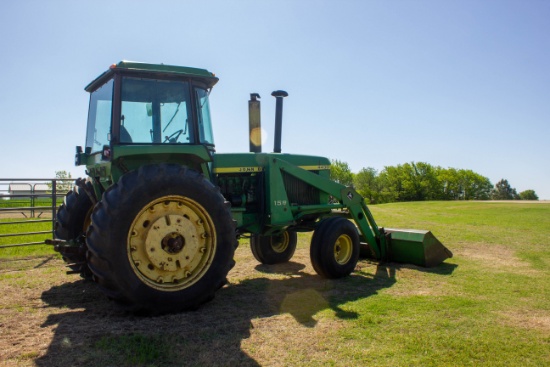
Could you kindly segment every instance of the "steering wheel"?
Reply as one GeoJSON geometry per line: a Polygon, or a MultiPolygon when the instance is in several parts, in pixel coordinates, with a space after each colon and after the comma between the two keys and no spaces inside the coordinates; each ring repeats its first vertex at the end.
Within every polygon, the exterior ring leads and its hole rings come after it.
{"type": "Polygon", "coordinates": [[[183,133],[183,129],[181,129],[176,131],[169,136],[166,136],[164,142],[162,143],[176,143],[179,136],[183,133]]]}

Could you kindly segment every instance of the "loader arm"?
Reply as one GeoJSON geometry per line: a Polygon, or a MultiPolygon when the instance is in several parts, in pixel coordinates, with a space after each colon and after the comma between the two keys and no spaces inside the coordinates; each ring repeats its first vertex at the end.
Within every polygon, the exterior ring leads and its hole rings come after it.
{"type": "Polygon", "coordinates": [[[430,267],[438,265],[446,259],[453,256],[452,252],[445,247],[430,231],[405,229],[384,229],[378,227],[362,196],[356,192],[353,188],[344,186],[329,179],[301,168],[282,159],[271,156],[269,164],[269,172],[271,176],[282,175],[283,171],[308,184],[332,196],[338,200],[339,204],[301,205],[290,205],[291,212],[295,219],[303,213],[326,210],[327,214],[334,209],[347,209],[350,217],[354,220],[360,233],[364,255],[381,261],[392,261],[417,265],[425,267],[430,267]]]}
{"type": "Polygon", "coordinates": [[[365,203],[364,198],[352,188],[335,182],[327,178],[303,169],[280,158],[272,158],[269,163],[269,170],[272,177],[277,174],[281,175],[283,171],[308,184],[336,198],[341,203],[337,204],[305,205],[291,205],[290,209],[295,215],[299,213],[307,213],[311,211],[317,212],[323,209],[331,210],[334,209],[347,209],[358,227],[363,241],[367,243],[369,247],[374,253],[375,258],[379,260],[386,260],[386,237],[383,231],[377,225],[370,211],[365,203]]]}

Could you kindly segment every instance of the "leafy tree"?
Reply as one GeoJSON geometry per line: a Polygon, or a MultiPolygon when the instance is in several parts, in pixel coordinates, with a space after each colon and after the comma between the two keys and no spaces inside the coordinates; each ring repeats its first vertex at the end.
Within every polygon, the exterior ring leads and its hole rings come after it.
{"type": "Polygon", "coordinates": [[[395,166],[387,166],[380,174],[380,187],[381,185],[380,196],[382,202],[432,200],[440,197],[441,187],[436,174],[434,167],[427,163],[421,162],[413,162],[395,166]]]}
{"type": "Polygon", "coordinates": [[[459,174],[457,170],[453,168],[446,168],[436,167],[435,172],[437,179],[439,183],[440,187],[439,199],[444,200],[456,200],[460,199],[461,194],[463,191],[460,181],[459,174]]]}
{"type": "MultiPolygon", "coordinates": [[[[73,181],[70,179],[72,178],[70,172],[64,171],[57,171],[55,172],[56,186],[56,190],[58,194],[65,193],[71,190],[73,186],[73,181]]],[[[48,186],[51,191],[53,185],[49,182],[48,186]]]]}
{"type": "Polygon", "coordinates": [[[489,179],[470,170],[459,170],[459,176],[461,180],[461,186],[463,189],[463,200],[487,200],[490,198],[492,187],[492,185],[489,179]]]}
{"type": "Polygon", "coordinates": [[[353,174],[347,163],[337,160],[332,160],[330,170],[330,179],[346,186],[353,186],[353,174]]]}
{"type": "Polygon", "coordinates": [[[534,190],[528,189],[530,190],[526,190],[519,193],[519,196],[521,200],[539,200],[539,198],[536,194],[534,190]]]}
{"type": "Polygon", "coordinates": [[[441,192],[439,198],[445,200],[488,200],[490,197],[491,191],[493,187],[489,179],[470,170],[468,170],[449,168],[445,169],[437,166],[436,173],[441,188],[441,192]]]}
{"type": "Polygon", "coordinates": [[[494,200],[518,200],[519,196],[517,193],[515,188],[512,188],[506,179],[502,179],[496,183],[494,189],[492,190],[491,197],[494,200]]]}
{"type": "Polygon", "coordinates": [[[424,162],[411,162],[409,166],[408,175],[409,178],[412,183],[413,193],[415,200],[431,200],[438,199],[440,196],[441,187],[436,175],[436,171],[432,165],[424,162]]]}
{"type": "Polygon", "coordinates": [[[379,190],[379,203],[385,203],[399,201],[400,195],[403,191],[403,179],[399,168],[394,166],[385,166],[378,176],[379,190]]]}
{"type": "Polygon", "coordinates": [[[526,198],[525,200],[537,200],[538,198],[533,190],[528,190],[518,195],[515,189],[511,188],[506,180],[502,180],[493,187],[489,179],[471,170],[435,167],[425,162],[413,162],[392,166],[387,166],[379,173],[372,167],[362,169],[356,174],[352,173],[347,163],[333,159],[331,169],[331,178],[335,181],[348,186],[353,185],[369,204],[403,201],[436,200],[486,200],[493,199],[497,200],[526,198]]]}
{"type": "Polygon", "coordinates": [[[373,168],[369,167],[367,168],[362,168],[358,173],[354,175],[354,185],[357,190],[365,199],[367,203],[377,203],[379,200],[380,192],[379,181],[377,175],[377,171],[373,168]]]}

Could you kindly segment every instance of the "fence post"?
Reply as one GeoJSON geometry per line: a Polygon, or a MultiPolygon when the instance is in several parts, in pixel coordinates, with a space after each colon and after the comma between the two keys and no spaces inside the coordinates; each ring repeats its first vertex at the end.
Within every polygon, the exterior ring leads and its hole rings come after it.
{"type": "Polygon", "coordinates": [[[56,216],[56,211],[57,205],[56,200],[57,198],[56,181],[54,178],[52,181],[52,237],[54,237],[55,230],[56,216]]]}
{"type": "Polygon", "coordinates": [[[35,216],[35,209],[34,211],[35,203],[35,195],[34,197],[35,191],[35,183],[34,185],[28,184],[30,185],[30,189],[31,209],[31,218],[34,218],[35,216]]]}

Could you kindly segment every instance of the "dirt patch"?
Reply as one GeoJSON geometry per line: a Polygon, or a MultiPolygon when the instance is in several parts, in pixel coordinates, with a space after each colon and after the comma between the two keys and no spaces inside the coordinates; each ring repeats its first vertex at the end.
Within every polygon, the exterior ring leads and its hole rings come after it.
{"type": "Polygon", "coordinates": [[[376,265],[362,262],[360,271],[347,278],[335,281],[322,279],[315,274],[309,262],[309,249],[299,248],[291,262],[276,266],[259,265],[251,255],[248,246],[242,244],[236,252],[237,265],[229,274],[229,285],[221,289],[214,300],[196,311],[155,317],[139,317],[119,311],[100,291],[96,284],[79,279],[77,275],[66,275],[62,261],[58,259],[30,259],[9,265],[2,264],[0,271],[0,366],[89,366],[160,365],[219,366],[302,365],[314,359],[318,364],[337,364],[338,343],[334,343],[338,331],[347,321],[356,319],[358,315],[343,306],[348,302],[367,297],[393,285],[396,279],[376,274],[376,265]],[[135,362],[138,354],[148,346],[153,344],[151,362],[135,362]],[[131,349],[137,342],[138,350],[131,349]]]}
{"type": "Polygon", "coordinates": [[[515,311],[503,312],[499,312],[502,322],[508,325],[515,327],[538,330],[542,331],[550,336],[550,316],[542,311],[538,310],[521,310],[523,311],[513,310],[515,311]]]}
{"type": "Polygon", "coordinates": [[[476,243],[472,244],[469,244],[454,251],[456,255],[464,258],[471,259],[475,261],[483,263],[483,266],[489,268],[496,270],[501,269],[514,269],[514,272],[525,274],[535,273],[538,271],[532,268],[530,263],[517,257],[514,250],[502,245],[491,245],[480,243],[476,243]]]}
{"type": "MultiPolygon", "coordinates": [[[[424,296],[435,297],[453,294],[456,290],[449,284],[445,277],[437,276],[426,276],[426,272],[436,272],[440,275],[447,275],[452,273],[455,269],[456,265],[448,263],[443,263],[436,270],[419,267],[414,265],[402,264],[391,264],[391,267],[387,267],[388,272],[394,271],[394,276],[396,280],[396,284],[390,288],[383,291],[387,294],[404,297],[413,296],[424,296]]],[[[378,272],[381,271],[379,266],[378,272]]]]}
{"type": "Polygon", "coordinates": [[[257,361],[271,361],[269,366],[287,366],[288,364],[282,359],[275,361],[273,357],[282,353],[287,354],[291,354],[299,356],[295,361],[295,365],[306,365],[312,361],[320,361],[327,360],[327,354],[332,349],[331,344],[334,344],[333,338],[329,339],[326,335],[334,335],[336,331],[342,327],[343,323],[325,318],[319,318],[314,327],[308,327],[298,322],[288,314],[282,314],[268,318],[252,320],[251,328],[253,329],[249,338],[243,340],[241,344],[243,350],[252,352],[257,361]],[[286,349],[282,352],[280,340],[283,340],[286,349]]]}
{"type": "Polygon", "coordinates": [[[47,211],[43,211],[35,210],[33,214],[32,212],[27,210],[23,210],[19,212],[0,212],[0,219],[52,219],[52,214],[51,210],[47,211]]]}

